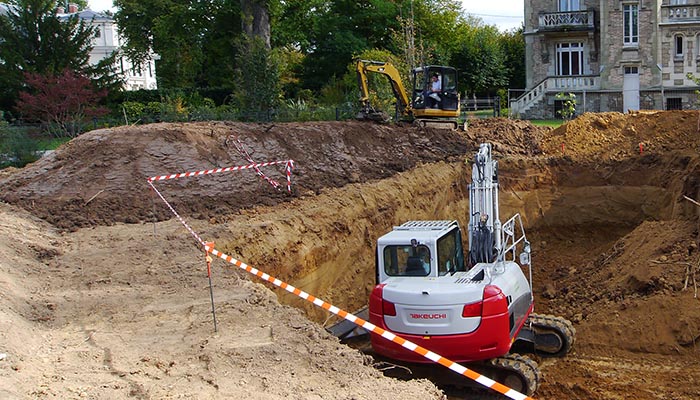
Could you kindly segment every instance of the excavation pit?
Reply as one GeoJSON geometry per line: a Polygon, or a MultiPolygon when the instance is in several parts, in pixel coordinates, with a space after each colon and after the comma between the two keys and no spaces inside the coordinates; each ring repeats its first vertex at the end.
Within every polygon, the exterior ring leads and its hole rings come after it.
{"type": "MultiPolygon", "coordinates": [[[[575,322],[578,335],[574,352],[567,358],[540,362],[546,378],[535,398],[618,398],[624,395],[642,399],[699,397],[696,341],[700,336],[700,309],[694,286],[698,263],[698,206],[689,200],[700,198],[697,112],[662,112],[653,114],[587,114],[555,130],[537,128],[526,122],[502,120],[472,121],[467,132],[436,131],[348,122],[265,125],[230,123],[160,124],[93,131],[77,138],[48,157],[2,177],[2,228],[6,233],[1,244],[2,317],[13,327],[0,337],[1,350],[12,361],[1,365],[0,374],[11,382],[10,396],[50,395],[71,396],[78,390],[102,398],[138,393],[162,396],[175,393],[212,397],[233,392],[248,396],[314,394],[321,398],[439,398],[437,390],[425,381],[398,382],[384,378],[353,350],[341,345],[321,328],[330,315],[281,291],[273,293],[247,275],[220,263],[214,265],[214,294],[221,331],[213,334],[203,253],[163,205],[153,199],[145,180],[150,176],[246,164],[231,142],[238,137],[256,162],[295,159],[292,196],[276,190],[252,172],[158,183],[158,188],[203,238],[217,242],[217,248],[350,312],[364,306],[374,282],[374,244],[378,236],[408,219],[457,219],[462,227],[467,225],[470,166],[466,163],[481,142],[492,142],[500,165],[502,220],[519,211],[532,244],[536,311],[564,316],[575,322]],[[681,371],[687,384],[677,385],[681,371]]],[[[283,169],[271,168],[268,175],[284,181],[283,169]]]]}

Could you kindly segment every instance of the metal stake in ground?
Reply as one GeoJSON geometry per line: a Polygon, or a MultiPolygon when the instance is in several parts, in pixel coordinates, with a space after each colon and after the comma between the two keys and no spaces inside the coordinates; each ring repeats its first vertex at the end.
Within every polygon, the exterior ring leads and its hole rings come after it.
{"type": "Polygon", "coordinates": [[[212,258],[209,253],[211,251],[207,248],[214,248],[214,242],[206,242],[207,249],[205,246],[205,258],[207,265],[207,271],[209,283],[210,294],[212,309],[214,328],[215,332],[217,332],[217,323],[215,311],[215,306],[213,293],[213,289],[211,275],[211,268],[212,258]]]}

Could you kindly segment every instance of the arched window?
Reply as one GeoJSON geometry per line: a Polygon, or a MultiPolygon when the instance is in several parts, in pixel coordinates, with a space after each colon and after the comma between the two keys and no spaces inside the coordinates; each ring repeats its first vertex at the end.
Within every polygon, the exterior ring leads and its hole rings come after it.
{"type": "Polygon", "coordinates": [[[683,36],[681,35],[675,35],[674,38],[674,54],[675,58],[683,58],[684,52],[683,40],[683,36]]]}

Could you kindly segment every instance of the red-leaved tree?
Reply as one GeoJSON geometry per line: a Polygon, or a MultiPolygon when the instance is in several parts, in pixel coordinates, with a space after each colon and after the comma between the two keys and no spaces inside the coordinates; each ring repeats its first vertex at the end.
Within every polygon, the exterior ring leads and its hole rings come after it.
{"type": "Polygon", "coordinates": [[[97,117],[109,113],[107,109],[98,105],[99,101],[107,95],[107,90],[96,90],[89,79],[66,68],[61,75],[42,75],[34,73],[26,73],[25,78],[29,91],[20,92],[17,109],[26,119],[42,123],[53,133],[60,136],[65,135],[75,138],[82,130],[82,125],[86,118],[97,117]]]}

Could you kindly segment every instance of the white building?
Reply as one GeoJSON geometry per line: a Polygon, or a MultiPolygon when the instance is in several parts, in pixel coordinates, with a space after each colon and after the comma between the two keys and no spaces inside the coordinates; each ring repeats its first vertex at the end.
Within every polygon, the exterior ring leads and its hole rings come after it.
{"type": "MultiPolygon", "coordinates": [[[[57,12],[59,18],[67,18],[73,15],[77,15],[81,19],[90,23],[96,30],[92,43],[93,48],[90,54],[90,63],[95,64],[121,48],[121,41],[116,23],[110,15],[93,11],[89,9],[78,11],[76,4],[70,4],[68,12],[62,7],[58,7],[57,12]]],[[[157,88],[155,65],[156,55],[152,55],[140,65],[133,64],[127,57],[120,55],[117,59],[116,71],[122,76],[126,90],[153,89],[157,88]]]]}

